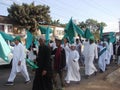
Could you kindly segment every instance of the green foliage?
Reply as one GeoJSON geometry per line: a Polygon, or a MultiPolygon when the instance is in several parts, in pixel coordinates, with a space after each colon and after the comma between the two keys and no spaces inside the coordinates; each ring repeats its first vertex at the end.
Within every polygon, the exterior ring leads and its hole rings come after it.
{"type": "Polygon", "coordinates": [[[86,28],[90,28],[89,29],[93,31],[91,32],[94,32],[101,29],[99,28],[101,27],[105,28],[103,27],[107,26],[104,22],[100,22],[100,24],[97,20],[91,19],[87,19],[84,23],[82,20],[82,23],[81,21],[79,25],[81,29],[82,28],[84,31],[86,28]]]}
{"type": "Polygon", "coordinates": [[[50,13],[50,9],[49,6],[41,5],[36,5],[35,7],[34,3],[34,2],[30,4],[26,4],[24,3],[21,5],[19,5],[15,3],[14,4],[9,7],[11,8],[8,8],[9,15],[7,15],[11,18],[16,21],[16,23],[20,25],[25,27],[29,26],[32,27],[37,28],[37,27],[39,23],[46,24],[50,24],[51,20],[51,18],[49,14],[50,13]]]}
{"type": "Polygon", "coordinates": [[[58,18],[57,20],[53,20],[51,21],[51,25],[59,26],[64,27],[67,25],[65,24],[60,23],[60,20],[58,18]]]}

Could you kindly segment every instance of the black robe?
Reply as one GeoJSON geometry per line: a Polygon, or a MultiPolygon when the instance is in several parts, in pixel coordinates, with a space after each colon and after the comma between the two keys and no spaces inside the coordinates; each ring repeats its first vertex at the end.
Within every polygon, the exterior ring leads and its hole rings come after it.
{"type": "Polygon", "coordinates": [[[117,55],[120,56],[120,46],[119,44],[117,51],[117,55]]]}
{"type": "Polygon", "coordinates": [[[46,46],[41,46],[39,47],[39,51],[36,61],[37,59],[37,64],[39,67],[40,68],[36,69],[35,77],[33,82],[33,86],[32,90],[53,90],[52,85],[52,69],[50,57],[51,53],[50,55],[50,49],[46,46]],[[42,71],[45,70],[47,71],[47,74],[44,76],[42,76],[42,71]]]}

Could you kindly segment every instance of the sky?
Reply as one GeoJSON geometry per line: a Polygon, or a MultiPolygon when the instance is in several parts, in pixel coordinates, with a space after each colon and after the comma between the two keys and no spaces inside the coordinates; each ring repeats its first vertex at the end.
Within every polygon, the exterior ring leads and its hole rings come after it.
{"type": "Polygon", "coordinates": [[[119,12],[120,6],[120,0],[0,0],[0,15],[2,15],[7,16],[8,14],[7,10],[13,2],[18,3],[16,4],[28,3],[28,4],[34,1],[35,5],[41,4],[44,5],[44,4],[49,6],[50,8],[50,14],[53,20],[55,20],[59,19],[61,23],[68,23],[71,17],[75,20],[80,21],[78,22],[85,21],[87,20],[85,19],[93,19],[98,21],[99,22],[105,22],[107,24],[107,28],[106,26],[103,31],[106,32],[112,32],[110,31],[118,32],[119,30],[119,23],[118,23],[120,20],[120,10],[119,12]]]}

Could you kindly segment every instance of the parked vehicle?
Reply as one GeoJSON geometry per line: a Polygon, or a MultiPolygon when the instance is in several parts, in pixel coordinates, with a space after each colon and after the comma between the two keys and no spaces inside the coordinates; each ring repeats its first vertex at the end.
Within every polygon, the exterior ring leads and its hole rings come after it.
{"type": "Polygon", "coordinates": [[[11,52],[8,56],[8,62],[7,62],[1,58],[0,59],[0,65],[9,65],[11,63],[13,55],[11,52]]]}

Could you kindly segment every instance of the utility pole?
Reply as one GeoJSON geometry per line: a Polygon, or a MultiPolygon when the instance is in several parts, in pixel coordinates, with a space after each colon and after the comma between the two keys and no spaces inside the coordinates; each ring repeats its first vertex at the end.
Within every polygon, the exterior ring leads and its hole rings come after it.
{"type": "Polygon", "coordinates": [[[120,18],[119,20],[119,34],[120,32],[120,18]]]}
{"type": "MultiPolygon", "coordinates": [[[[119,20],[118,24],[119,22],[119,33],[120,35],[120,17],[119,20]]],[[[120,40],[120,36],[119,35],[119,40],[120,40]]]]}

